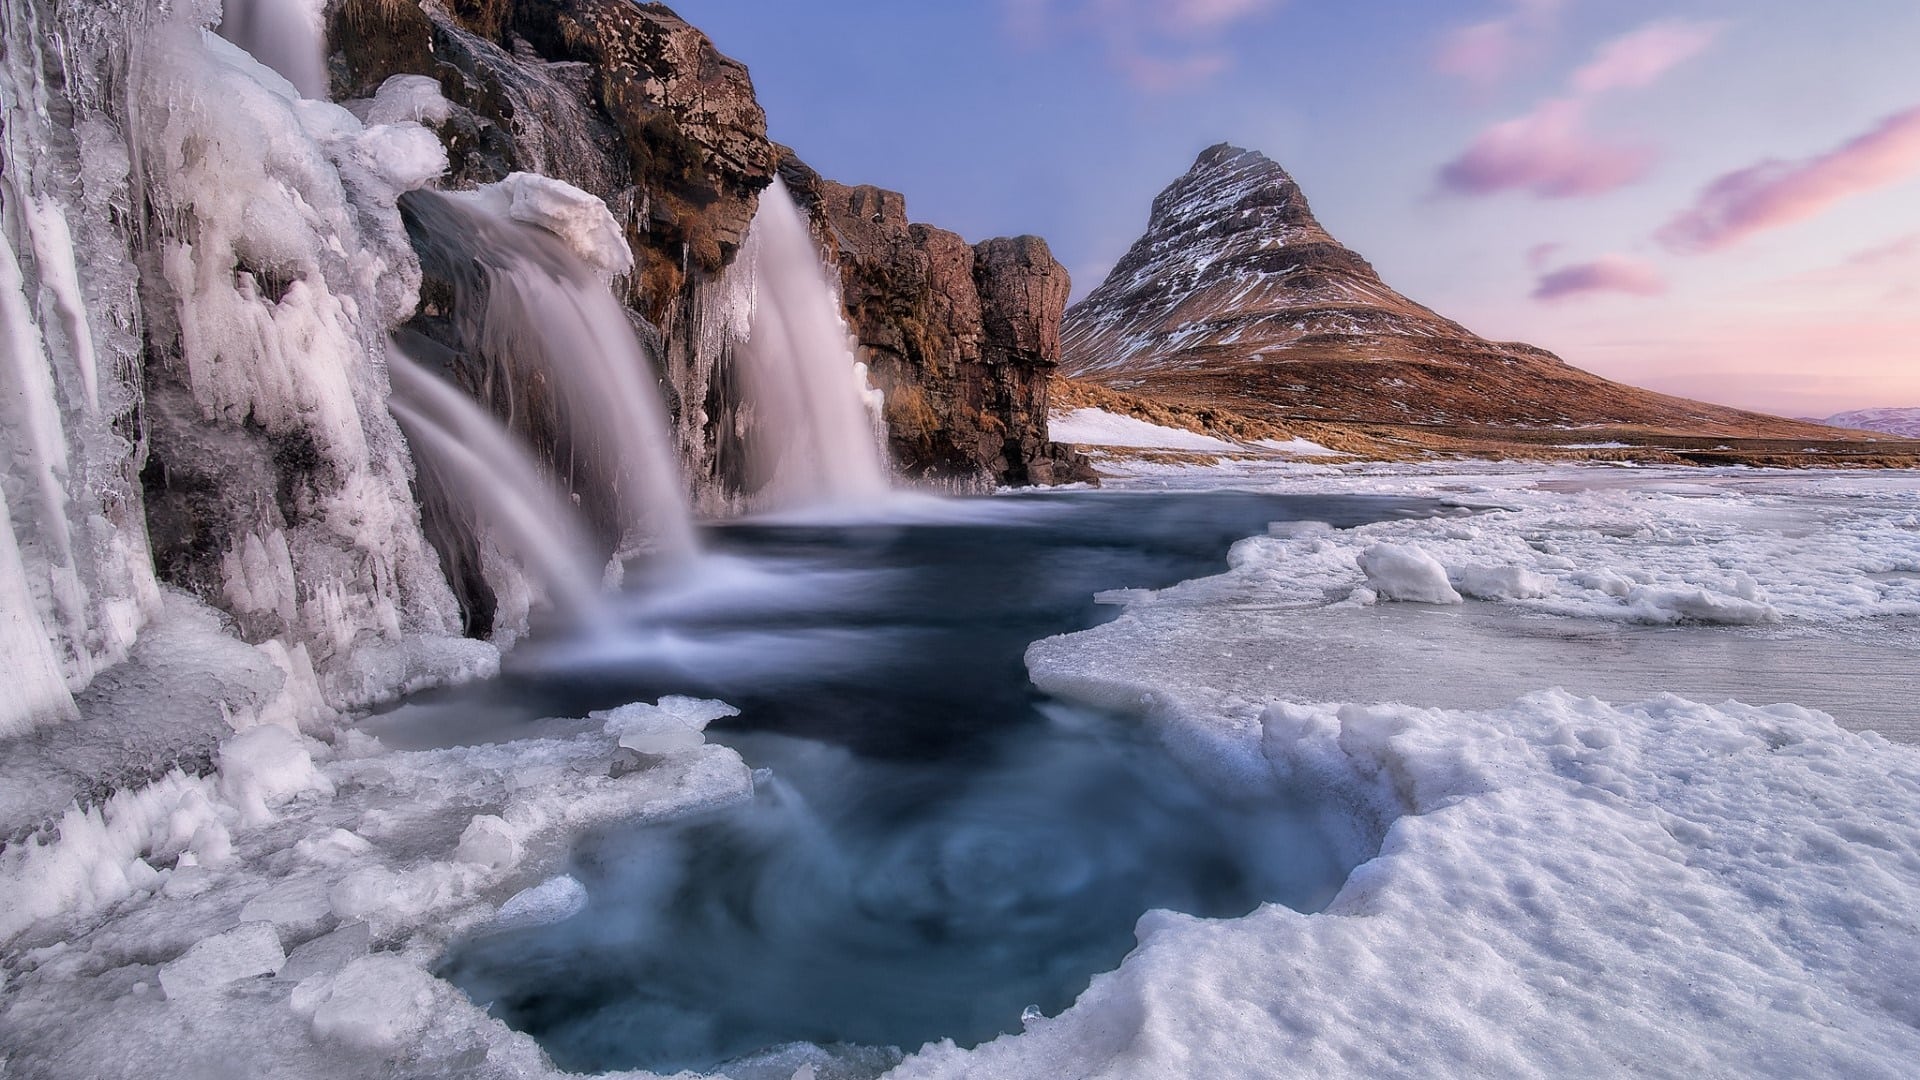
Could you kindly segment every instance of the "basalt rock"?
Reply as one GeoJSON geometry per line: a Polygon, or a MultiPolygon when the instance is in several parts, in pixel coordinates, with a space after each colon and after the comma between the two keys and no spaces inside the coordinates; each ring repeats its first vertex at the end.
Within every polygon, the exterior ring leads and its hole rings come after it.
{"type": "Polygon", "coordinates": [[[840,270],[842,296],[859,348],[887,402],[886,415],[896,461],[919,477],[966,490],[1000,484],[1049,483],[1092,478],[1084,458],[1045,439],[1048,377],[1059,360],[1059,322],[1071,287],[1067,272],[1039,237],[999,238],[972,245],[950,231],[908,221],[903,195],[871,186],[851,187],[823,179],[791,156],[781,167],[787,183],[810,213],[827,254],[840,270]]]}

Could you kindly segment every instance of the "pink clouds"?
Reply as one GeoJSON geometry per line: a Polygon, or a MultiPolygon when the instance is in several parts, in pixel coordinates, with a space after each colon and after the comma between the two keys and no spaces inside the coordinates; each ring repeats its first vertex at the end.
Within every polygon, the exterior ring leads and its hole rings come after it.
{"type": "Polygon", "coordinates": [[[1602,47],[1591,61],[1572,76],[1571,85],[1578,95],[1591,96],[1617,90],[1646,88],[1656,82],[1670,70],[1708,48],[1724,28],[1720,24],[1672,20],[1662,20],[1615,39],[1602,47]]]}
{"type": "Polygon", "coordinates": [[[1846,259],[1846,266],[1868,268],[1904,263],[1920,257],[1920,233],[1911,233],[1889,242],[1856,252],[1846,259]]]}
{"type": "Polygon", "coordinates": [[[1109,63],[1139,89],[1157,92],[1177,91],[1200,85],[1233,66],[1237,57],[1223,41],[1233,27],[1264,15],[1281,5],[1278,0],[1003,0],[1006,27],[1016,40],[1033,48],[1062,35],[1095,37],[1102,43],[1109,63]]]}
{"type": "Polygon", "coordinates": [[[1542,53],[1553,28],[1562,0],[1516,0],[1507,16],[1454,29],[1443,37],[1435,53],[1434,66],[1440,73],[1460,78],[1484,89],[1505,80],[1526,62],[1542,53]]]}
{"type": "Polygon", "coordinates": [[[1920,105],[1885,118],[1871,130],[1826,153],[1795,162],[1768,160],[1721,176],[1705,187],[1692,206],[1661,228],[1657,238],[1672,250],[1695,254],[1728,248],[1755,234],[1808,219],[1850,197],[1893,184],[1920,172],[1920,105]]]}
{"type": "Polygon", "coordinates": [[[1543,274],[1538,281],[1532,295],[1535,300],[1554,301],[1598,293],[1615,293],[1639,296],[1663,295],[1669,289],[1666,280],[1656,268],[1646,261],[1622,255],[1608,254],[1589,262],[1572,265],[1543,274]]]}
{"type": "Polygon", "coordinates": [[[1523,116],[1494,125],[1482,132],[1462,155],[1442,168],[1439,181],[1446,190],[1461,194],[1484,195],[1512,189],[1528,190],[1541,197],[1569,197],[1604,193],[1639,179],[1651,164],[1655,153],[1647,146],[1601,141],[1585,129],[1586,102],[1575,99],[1550,99],[1523,116]]]}
{"type": "Polygon", "coordinates": [[[1482,195],[1521,189],[1541,197],[1558,198],[1602,194],[1643,177],[1657,155],[1648,145],[1598,137],[1587,128],[1591,109],[1610,93],[1648,87],[1675,67],[1703,51],[1720,34],[1720,25],[1664,19],[1608,42],[1570,78],[1570,94],[1547,99],[1524,115],[1492,125],[1481,132],[1461,155],[1440,169],[1439,180],[1442,188],[1459,194],[1482,195]]]}

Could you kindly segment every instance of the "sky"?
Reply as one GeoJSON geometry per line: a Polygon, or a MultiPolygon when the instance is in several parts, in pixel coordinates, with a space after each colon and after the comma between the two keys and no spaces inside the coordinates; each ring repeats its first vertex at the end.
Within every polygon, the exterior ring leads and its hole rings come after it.
{"type": "Polygon", "coordinates": [[[1790,415],[1819,416],[1858,407],[1920,406],[1920,0],[1140,0],[840,0],[668,0],[750,70],[773,135],[830,178],[904,191],[910,216],[975,239],[1028,232],[1046,237],[1084,297],[1144,229],[1151,199],[1216,141],[1266,152],[1295,176],[1328,231],[1372,262],[1390,286],[1491,338],[1530,341],[1594,372],[1663,391],[1790,415]]]}

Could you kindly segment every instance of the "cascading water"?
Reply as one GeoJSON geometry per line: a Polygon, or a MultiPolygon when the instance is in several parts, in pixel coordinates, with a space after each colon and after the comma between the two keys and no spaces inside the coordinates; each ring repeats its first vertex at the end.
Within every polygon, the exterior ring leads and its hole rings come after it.
{"type": "Polygon", "coordinates": [[[750,286],[748,337],[741,352],[746,386],[756,418],[750,442],[763,474],[769,478],[763,489],[773,501],[785,503],[855,503],[882,499],[890,487],[883,426],[877,423],[877,393],[867,387],[865,366],[855,357],[832,281],[813,245],[804,215],[778,177],[764,192],[741,254],[750,286]]]}
{"type": "Polygon", "coordinates": [[[307,0],[225,0],[219,29],[221,35],[288,80],[304,97],[323,100],[329,96],[325,57],[325,41],[319,15],[319,5],[307,0]]]}
{"type": "Polygon", "coordinates": [[[431,468],[440,484],[456,493],[463,504],[474,509],[502,543],[546,589],[550,600],[571,617],[591,620],[598,607],[599,584],[594,547],[573,508],[567,506],[533,460],[504,427],[467,396],[396,351],[388,357],[393,393],[389,406],[407,434],[423,471],[431,468]]]}
{"type": "Polygon", "coordinates": [[[500,185],[456,196],[415,191],[401,198],[402,212],[429,274],[451,284],[455,295],[453,322],[464,352],[481,366],[474,376],[482,394],[513,422],[559,425],[563,430],[542,432],[553,448],[553,465],[584,500],[611,499],[613,507],[587,506],[588,511],[611,511],[625,550],[647,550],[656,557],[689,557],[696,547],[687,493],[669,441],[667,411],[655,384],[654,367],[608,284],[608,276],[630,264],[631,256],[602,203],[574,189],[530,174],[516,174],[500,185]],[[558,416],[534,420],[535,396],[558,416]]]}

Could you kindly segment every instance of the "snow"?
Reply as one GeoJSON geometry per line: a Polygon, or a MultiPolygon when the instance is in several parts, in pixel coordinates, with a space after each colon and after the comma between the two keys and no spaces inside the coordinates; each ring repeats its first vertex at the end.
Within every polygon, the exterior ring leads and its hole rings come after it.
{"type": "Polygon", "coordinates": [[[616,737],[621,747],[646,755],[659,755],[697,748],[705,744],[704,729],[711,721],[738,715],[738,710],[723,702],[668,695],[655,704],[635,703],[610,711],[592,714],[592,718],[605,720],[605,732],[616,737]]]}
{"type": "Polygon", "coordinates": [[[519,171],[500,181],[469,192],[454,193],[457,198],[472,201],[520,222],[540,227],[565,241],[569,248],[603,277],[610,278],[630,272],[635,260],[621,228],[601,199],[561,180],[519,171]]]}
{"type": "Polygon", "coordinates": [[[378,89],[367,110],[365,121],[370,127],[406,122],[437,126],[449,119],[452,114],[452,105],[444,96],[438,81],[425,75],[399,74],[386,79],[378,89]]]}
{"type": "Polygon", "coordinates": [[[1049,418],[1049,435],[1056,441],[1081,445],[1179,450],[1206,453],[1229,453],[1243,450],[1238,444],[1183,429],[1167,427],[1093,408],[1080,408],[1064,414],[1057,414],[1049,418]]]}
{"type": "Polygon", "coordinates": [[[1255,441],[1253,445],[1288,455],[1306,457],[1333,457],[1346,456],[1342,452],[1333,450],[1307,439],[1297,437],[1289,440],[1264,439],[1255,441]]]}
{"type": "MultiPolygon", "coordinates": [[[[479,1059],[503,1076],[551,1077],[531,1039],[508,1031],[427,969],[455,935],[568,917],[585,902],[579,882],[551,872],[579,832],[613,820],[664,818],[701,811],[749,797],[753,781],[737,754],[718,746],[702,746],[635,773],[611,775],[617,741],[589,723],[578,738],[407,753],[388,752],[366,735],[335,728],[326,743],[302,739],[287,727],[253,724],[228,739],[216,756],[221,768],[207,777],[173,776],[115,796],[98,810],[74,809],[51,830],[0,853],[0,934],[10,978],[0,1024],[14,1067],[36,1076],[111,1075],[132,1053],[154,1065],[156,1077],[207,1075],[214,1067],[245,1075],[332,1076],[384,1071],[381,1061],[407,1060],[409,1075],[469,1075],[479,1059]],[[184,1008],[193,1009],[194,1044],[178,1044],[184,1008]],[[74,1027],[73,1015],[105,1016],[114,1021],[74,1027]],[[158,979],[163,996],[140,989],[158,979]]],[[[670,699],[647,706],[658,716],[699,724],[733,710],[722,703],[670,699]]]]}
{"type": "MultiPolygon", "coordinates": [[[[417,305],[419,277],[393,199],[443,174],[446,101],[428,79],[391,80],[359,113],[313,99],[204,28],[220,5],[199,0],[160,12],[68,4],[45,26],[46,5],[7,4],[3,204],[16,209],[0,239],[0,672],[0,1072],[35,1077],[266,1075],[554,1077],[539,1047],[431,974],[456,938],[583,915],[586,890],[562,870],[575,839],[611,822],[687,816],[751,798],[755,779],[740,755],[704,735],[731,705],[671,696],[561,723],[573,736],[401,753],[348,723],[352,711],[406,690],[497,671],[497,651],[457,637],[457,612],[420,533],[405,445],[386,411],[385,334],[417,305]],[[178,438],[234,504],[213,530],[205,596],[163,592],[152,575],[139,471],[148,438],[178,438]],[[319,462],[290,498],[250,463],[257,437],[310,451],[319,462]],[[150,227],[137,241],[115,222],[133,205],[150,227]]],[[[1269,905],[1240,920],[1146,915],[1137,951],[1067,1010],[972,1052],[937,1044],[912,1054],[895,1076],[1902,1075],[1920,1053],[1920,751],[1848,725],[1920,741],[1920,477],[1911,475],[1263,462],[1136,467],[1124,484],[1420,495],[1452,510],[1342,530],[1294,523],[1239,543],[1224,574],[1165,589],[1104,592],[1117,620],[1031,647],[1028,666],[1042,690],[1133,714],[1224,800],[1290,787],[1377,850],[1320,915],[1269,905]],[[1860,682],[1860,713],[1804,707],[1835,679],[1860,682]],[[1710,668],[1732,684],[1723,695],[1662,693],[1710,668]]],[[[576,189],[522,173],[481,197],[563,239],[609,277],[633,260],[606,206],[576,189]]],[[[1242,445],[1090,409],[1060,417],[1055,437],[1094,445],[1325,457],[1304,439],[1242,445]]],[[[313,93],[312,49],[280,64],[313,93]]],[[[1244,193],[1202,189],[1189,210],[1203,213],[1244,193]]],[[[254,5],[315,18],[316,0],[254,5]]],[[[808,1073],[806,1047],[765,1058],[808,1073]]]]}
{"type": "Polygon", "coordinates": [[[1819,422],[1835,427],[1883,432],[1905,438],[1920,438],[1920,408],[1878,408],[1848,411],[1833,415],[1819,422]]]}
{"type": "MultiPolygon", "coordinates": [[[[1127,606],[1114,623],[1034,644],[1027,659],[1037,686],[1057,696],[1130,712],[1226,801],[1285,787],[1313,800],[1380,855],[1356,869],[1327,910],[1311,917],[1276,904],[1228,921],[1150,912],[1138,925],[1139,948],[1059,1016],[1028,1015],[1024,1031],[970,1051],[939,1043],[912,1052],[889,1076],[1422,1076],[1451,1071],[1512,1075],[1897,1076],[1920,1052],[1920,945],[1909,916],[1920,896],[1920,753],[1793,704],[1705,703],[1657,692],[1596,697],[1493,680],[1521,624],[1616,626],[1684,619],[1660,641],[1673,652],[1748,633],[1891,634],[1920,614],[1920,487],[1912,474],[1807,474],[1559,467],[1324,465],[1272,462],[1177,469],[1140,464],[1119,486],[1232,486],[1436,496],[1450,512],[1346,528],[1284,522],[1235,546],[1227,573],[1158,591],[1121,590],[1100,599],[1127,606]],[[1344,634],[1377,642],[1384,663],[1323,663],[1313,649],[1344,634]],[[1357,590],[1453,602],[1350,605],[1357,590]],[[1492,687],[1483,705],[1441,704],[1481,679],[1492,687]],[[1773,613],[1760,627],[1724,626],[1733,611],[1773,613]]],[[[749,796],[754,781],[737,755],[701,736],[731,705],[671,696],[582,717],[577,736],[404,753],[337,726],[307,739],[269,702],[237,714],[206,778],[176,773],[82,811],[0,856],[0,919],[9,978],[0,1032],[28,1075],[86,1076],[138,1059],[262,1074],[553,1077],[539,1050],[430,973],[455,937],[587,915],[585,889],[561,870],[572,839],[608,820],[687,814],[749,796]],[[635,771],[619,768],[624,741],[666,735],[680,747],[635,771]],[[181,996],[192,996],[196,1041],[179,1046],[181,996]]]]}
{"type": "Polygon", "coordinates": [[[561,875],[514,895],[502,906],[488,929],[500,931],[552,924],[573,917],[586,907],[588,896],[584,885],[572,876],[561,875]]]}
{"type": "Polygon", "coordinates": [[[1433,604],[1459,604],[1463,599],[1449,582],[1447,568],[1426,552],[1411,545],[1379,544],[1366,548],[1359,556],[1357,562],[1365,576],[1366,588],[1381,599],[1433,604]]]}

